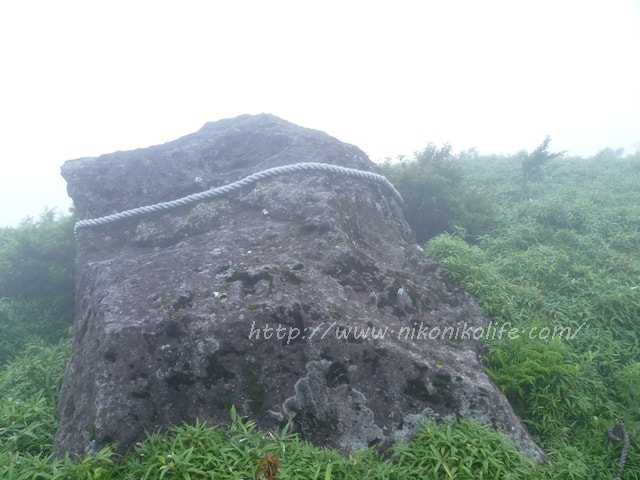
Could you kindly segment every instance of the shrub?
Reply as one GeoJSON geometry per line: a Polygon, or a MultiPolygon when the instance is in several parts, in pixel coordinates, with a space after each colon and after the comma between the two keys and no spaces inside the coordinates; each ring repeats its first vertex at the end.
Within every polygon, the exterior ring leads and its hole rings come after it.
{"type": "Polygon", "coordinates": [[[550,142],[550,136],[547,135],[545,139],[532,153],[528,155],[522,160],[523,182],[523,186],[526,187],[527,181],[533,176],[539,173],[542,165],[549,161],[562,155],[566,152],[560,152],[552,153],[548,152],[548,146],[550,142]]]}
{"type": "Polygon", "coordinates": [[[424,150],[416,154],[414,159],[410,161],[403,160],[399,163],[387,162],[384,166],[385,173],[404,198],[403,212],[407,221],[414,231],[418,242],[423,243],[441,232],[451,232],[457,227],[462,227],[472,234],[476,234],[489,224],[493,205],[491,198],[464,185],[465,171],[463,163],[451,153],[451,146],[445,145],[440,149],[430,143],[424,150]]]}
{"type": "Polygon", "coordinates": [[[27,344],[41,338],[50,343],[54,343],[66,335],[73,319],[74,311],[75,269],[75,243],[73,235],[73,222],[71,217],[59,217],[52,211],[46,211],[37,222],[26,220],[18,228],[7,228],[0,230],[0,326],[4,334],[0,338],[0,365],[9,360],[27,344]]]}
{"type": "Polygon", "coordinates": [[[17,228],[5,229],[0,239],[0,296],[35,301],[58,309],[60,313],[68,315],[73,311],[75,259],[75,243],[73,233],[73,217],[59,217],[52,209],[42,214],[39,221],[26,220],[17,228]]]}

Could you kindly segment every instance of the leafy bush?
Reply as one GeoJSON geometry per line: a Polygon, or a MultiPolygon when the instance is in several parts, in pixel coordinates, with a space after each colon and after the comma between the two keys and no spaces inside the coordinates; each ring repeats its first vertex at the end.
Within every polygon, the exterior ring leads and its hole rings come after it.
{"type": "Polygon", "coordinates": [[[539,173],[542,166],[548,161],[563,155],[566,152],[560,152],[552,153],[548,152],[548,146],[550,142],[550,136],[547,135],[544,141],[530,154],[522,160],[523,180],[523,186],[526,186],[528,180],[534,175],[539,173]]]}
{"type": "Polygon", "coordinates": [[[0,230],[0,324],[3,334],[0,340],[0,365],[9,360],[27,344],[41,338],[53,344],[65,336],[73,320],[75,281],[75,243],[73,235],[73,222],[71,217],[59,217],[52,211],[45,211],[38,222],[26,220],[18,228],[7,228],[0,230]]]}
{"type": "Polygon", "coordinates": [[[68,334],[72,319],[62,316],[55,309],[39,303],[33,300],[24,300],[8,298],[0,298],[0,325],[2,329],[2,335],[0,339],[0,366],[23,352],[25,345],[42,341],[49,344],[55,343],[68,334]]]}
{"type": "Polygon", "coordinates": [[[38,222],[26,220],[17,228],[5,229],[0,239],[0,296],[35,301],[60,309],[64,313],[72,312],[73,306],[75,254],[75,243],[73,235],[73,217],[59,217],[54,210],[43,212],[38,222]]]}
{"type": "Polygon", "coordinates": [[[465,178],[463,164],[451,152],[451,147],[446,145],[439,149],[431,143],[412,160],[393,164],[388,161],[384,166],[385,173],[404,198],[403,211],[406,219],[416,234],[417,240],[420,244],[442,232],[451,231],[456,227],[463,227],[471,234],[476,234],[490,223],[492,204],[491,198],[478,191],[467,188],[464,182],[465,178]]]}

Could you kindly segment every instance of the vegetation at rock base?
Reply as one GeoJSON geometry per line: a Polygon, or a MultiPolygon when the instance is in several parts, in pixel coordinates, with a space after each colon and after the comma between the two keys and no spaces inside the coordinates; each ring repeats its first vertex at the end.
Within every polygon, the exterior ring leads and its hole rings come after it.
{"type": "Polygon", "coordinates": [[[9,480],[16,479],[149,479],[172,478],[195,479],[238,479],[269,478],[275,471],[277,479],[421,479],[428,473],[434,478],[531,478],[537,468],[505,440],[502,434],[476,422],[459,420],[437,425],[429,423],[413,442],[399,445],[389,458],[384,458],[368,449],[348,457],[336,451],[312,445],[284,429],[280,432],[264,433],[257,430],[253,422],[239,417],[232,408],[230,426],[225,429],[200,423],[173,427],[169,431],[152,433],[126,457],[117,456],[109,447],[83,459],[55,458],[51,456],[51,446],[57,426],[55,411],[56,398],[70,342],[64,341],[56,345],[34,345],[0,372],[0,391],[4,392],[0,404],[0,478],[9,480]]]}
{"type": "MultiPolygon", "coordinates": [[[[514,406],[549,460],[534,466],[493,429],[464,419],[425,425],[413,441],[396,445],[385,458],[368,449],[350,457],[308,444],[287,431],[260,433],[252,422],[231,411],[231,427],[223,428],[197,423],[150,434],[131,454],[121,458],[108,448],[78,461],[52,458],[51,445],[57,427],[56,398],[70,346],[66,332],[71,318],[44,317],[46,302],[55,305],[72,292],[21,289],[11,284],[13,272],[23,272],[14,279],[32,288],[27,269],[18,269],[33,253],[11,240],[19,237],[36,246],[57,231],[61,240],[34,249],[42,254],[50,244],[51,254],[36,257],[42,276],[73,272],[73,259],[68,249],[71,220],[65,217],[29,222],[18,228],[0,230],[0,320],[3,333],[0,349],[5,364],[0,367],[0,479],[72,479],[239,478],[318,479],[422,479],[495,479],[610,479],[616,476],[623,444],[612,440],[607,432],[615,425],[623,425],[629,437],[629,451],[621,479],[640,478],[640,345],[637,334],[640,308],[640,155],[623,157],[620,151],[606,150],[591,158],[557,158],[543,163],[523,188],[523,156],[482,156],[470,151],[442,161],[456,164],[439,166],[442,180],[465,198],[482,198],[482,208],[451,198],[452,207],[440,206],[436,213],[443,219],[439,232],[426,233],[425,254],[441,262],[453,280],[471,293],[494,325],[515,329],[516,336],[487,335],[486,369],[514,406]]],[[[415,207],[407,207],[408,219],[415,209],[439,203],[419,198],[418,185],[403,179],[412,163],[395,167],[399,186],[414,185],[415,207]]],[[[438,149],[431,148],[430,157],[439,157],[438,149]]]]}

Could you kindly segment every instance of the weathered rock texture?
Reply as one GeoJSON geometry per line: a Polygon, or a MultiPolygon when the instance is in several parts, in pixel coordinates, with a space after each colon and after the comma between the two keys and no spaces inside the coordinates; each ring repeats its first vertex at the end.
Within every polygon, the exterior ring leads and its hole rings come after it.
{"type": "MultiPolygon", "coordinates": [[[[529,457],[543,458],[507,402],[481,369],[481,343],[471,338],[472,329],[486,325],[471,297],[446,280],[438,264],[424,259],[393,195],[377,184],[333,174],[299,173],[273,178],[215,200],[80,231],[77,265],[77,304],[73,348],[59,396],[60,425],[55,442],[56,453],[83,454],[115,441],[122,451],[144,438],[144,431],[200,419],[216,424],[227,424],[231,405],[266,429],[279,429],[287,420],[309,441],[349,450],[369,445],[386,446],[413,433],[419,415],[437,419],[450,415],[476,418],[503,430],[529,457]]],[[[199,132],[160,146],[66,162],[62,172],[80,218],[95,217],[179,197],[236,180],[269,167],[312,161],[372,171],[378,170],[358,148],[340,142],[320,132],[302,128],[268,115],[248,116],[207,124],[199,132]]]]}

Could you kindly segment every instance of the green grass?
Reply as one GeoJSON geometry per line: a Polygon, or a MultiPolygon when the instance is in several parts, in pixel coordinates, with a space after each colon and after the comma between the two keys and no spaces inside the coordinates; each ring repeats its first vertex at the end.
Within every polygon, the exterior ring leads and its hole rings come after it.
{"type": "Polygon", "coordinates": [[[8,480],[19,479],[148,479],[173,478],[200,479],[253,479],[260,470],[261,459],[268,455],[277,455],[280,463],[276,479],[395,479],[402,480],[424,478],[536,478],[536,467],[498,432],[472,421],[454,420],[438,425],[428,422],[413,442],[397,444],[390,455],[383,457],[371,450],[365,450],[349,457],[334,450],[315,446],[284,430],[271,433],[260,432],[252,421],[241,418],[231,409],[231,426],[224,428],[199,423],[172,427],[167,431],[148,434],[147,440],[137,445],[133,452],[123,457],[116,455],[109,447],[83,459],[53,458],[51,447],[57,426],[56,412],[56,398],[69,348],[69,341],[54,346],[33,345],[22,355],[0,371],[0,478],[8,480]]]}
{"type": "Polygon", "coordinates": [[[538,442],[549,455],[554,478],[613,478],[621,445],[612,444],[606,430],[616,423],[622,423],[630,434],[631,446],[623,478],[638,478],[640,474],[640,456],[638,452],[640,420],[640,346],[637,335],[640,314],[640,156],[626,159],[571,159],[553,162],[540,178],[529,183],[525,192],[516,182],[519,172],[516,164],[506,157],[470,164],[468,175],[486,193],[488,180],[499,170],[503,174],[491,192],[500,208],[500,215],[490,231],[473,238],[460,234],[444,234],[432,239],[427,245],[425,254],[441,262],[454,280],[474,295],[483,311],[495,322],[508,324],[526,332],[570,328],[574,335],[552,338],[521,335],[516,339],[489,339],[486,369],[503,390],[538,442]]]}

